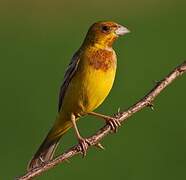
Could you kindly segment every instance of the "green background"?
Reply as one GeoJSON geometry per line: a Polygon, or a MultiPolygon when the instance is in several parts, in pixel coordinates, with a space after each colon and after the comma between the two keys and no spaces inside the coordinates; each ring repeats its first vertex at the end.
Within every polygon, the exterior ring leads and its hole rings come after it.
{"type": "MultiPolygon", "coordinates": [[[[111,1],[105,0],[83,1],[55,0],[51,1],[37,0],[28,1],[20,0],[0,0],[0,119],[1,123],[0,128],[0,180],[10,180],[24,173],[27,164],[52,124],[56,116],[59,87],[63,79],[64,71],[72,55],[80,46],[89,26],[95,21],[106,20],[113,20],[129,28],[132,32],[119,40],[113,45],[118,55],[118,70],[116,80],[112,91],[107,99],[97,111],[106,114],[114,114],[118,108],[125,109],[143,96],[154,86],[154,82],[162,78],[173,68],[186,59],[186,3],[182,0],[117,0],[111,1]]],[[[147,108],[131,117],[117,134],[106,137],[103,142],[106,150],[102,151],[93,148],[89,150],[87,157],[83,159],[79,156],[73,158],[70,163],[64,163],[36,178],[40,180],[75,179],[104,179],[111,180],[115,179],[134,180],[165,180],[186,179],[186,76],[183,76],[166,89],[156,100],[154,112],[147,108]]],[[[82,136],[88,136],[104,124],[93,117],[86,117],[78,122],[82,136]]],[[[72,129],[64,138],[57,153],[64,151],[77,141],[75,140],[72,129]]]]}

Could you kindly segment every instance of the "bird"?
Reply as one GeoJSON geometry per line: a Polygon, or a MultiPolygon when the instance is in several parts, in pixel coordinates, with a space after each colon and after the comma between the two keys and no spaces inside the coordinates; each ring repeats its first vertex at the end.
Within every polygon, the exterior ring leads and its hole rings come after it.
{"type": "Polygon", "coordinates": [[[82,44],[72,57],[64,76],[63,82],[60,88],[57,116],[53,126],[42,143],[30,162],[28,164],[27,170],[30,170],[40,166],[53,159],[54,153],[61,138],[69,129],[73,127],[79,144],[80,144],[82,154],[85,157],[89,143],[88,139],[82,137],[77,126],[77,120],[86,115],[91,115],[103,119],[106,123],[110,125],[111,130],[115,132],[121,124],[118,120],[112,117],[95,112],[93,111],[99,106],[100,106],[108,95],[113,85],[117,67],[117,56],[112,46],[118,37],[126,34],[130,32],[129,29],[113,21],[100,21],[91,25],[82,44]]]}

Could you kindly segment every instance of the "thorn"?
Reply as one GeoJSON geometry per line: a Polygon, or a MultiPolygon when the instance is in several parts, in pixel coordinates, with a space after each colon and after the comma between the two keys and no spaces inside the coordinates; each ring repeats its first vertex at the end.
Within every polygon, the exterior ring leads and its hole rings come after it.
{"type": "Polygon", "coordinates": [[[116,112],[114,115],[116,118],[120,116],[120,110],[121,112],[120,106],[117,110],[117,114],[116,112]]]}
{"type": "Polygon", "coordinates": [[[153,80],[153,84],[154,83],[157,85],[159,85],[160,81],[156,80],[153,80]]]}
{"type": "Polygon", "coordinates": [[[65,162],[70,163],[70,160],[66,159],[65,158],[65,162]]]}
{"type": "Polygon", "coordinates": [[[154,111],[154,107],[153,103],[149,102],[148,104],[148,108],[149,106],[153,112],[154,111]]]}
{"type": "Polygon", "coordinates": [[[97,143],[95,146],[100,149],[105,150],[104,145],[103,147],[101,143],[97,143]]]}

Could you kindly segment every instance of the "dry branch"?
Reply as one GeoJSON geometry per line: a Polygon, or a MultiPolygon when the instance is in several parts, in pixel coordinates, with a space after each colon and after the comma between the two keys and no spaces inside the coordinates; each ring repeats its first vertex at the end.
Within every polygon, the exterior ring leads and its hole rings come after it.
{"type": "MultiPolygon", "coordinates": [[[[186,72],[186,61],[177,67],[169,74],[162,80],[158,82],[152,90],[145,96],[140,100],[125,111],[121,112],[119,112],[115,115],[113,117],[118,119],[120,122],[124,122],[131,116],[145,107],[153,107],[152,103],[156,96],[160,94],[164,89],[178,77],[184,73],[186,72]]],[[[28,180],[34,177],[38,176],[42,173],[50,169],[63,162],[76,155],[81,153],[79,144],[77,144],[69,149],[64,153],[60,155],[51,161],[48,162],[44,164],[40,167],[36,168],[31,171],[28,172],[24,175],[16,179],[19,180],[28,180]]],[[[110,133],[111,133],[111,129],[109,125],[106,125],[103,127],[93,135],[88,138],[87,138],[90,143],[91,144],[88,146],[93,146],[99,144],[99,143],[103,138],[104,137],[110,133]]]]}

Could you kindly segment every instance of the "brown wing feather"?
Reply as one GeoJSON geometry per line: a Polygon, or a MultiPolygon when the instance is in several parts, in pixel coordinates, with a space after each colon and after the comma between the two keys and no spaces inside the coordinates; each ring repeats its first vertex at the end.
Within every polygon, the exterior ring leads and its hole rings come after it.
{"type": "Polygon", "coordinates": [[[79,57],[80,52],[78,50],[73,56],[67,69],[64,76],[64,80],[63,83],[60,88],[59,99],[58,108],[58,112],[60,111],[63,101],[63,99],[65,95],[65,93],[71,80],[73,77],[77,69],[79,61],[80,60],[79,57]]]}

